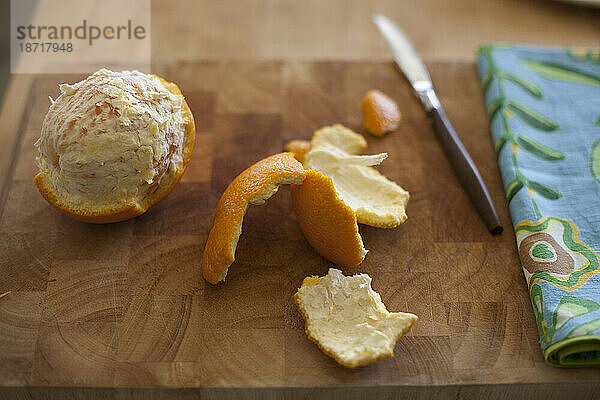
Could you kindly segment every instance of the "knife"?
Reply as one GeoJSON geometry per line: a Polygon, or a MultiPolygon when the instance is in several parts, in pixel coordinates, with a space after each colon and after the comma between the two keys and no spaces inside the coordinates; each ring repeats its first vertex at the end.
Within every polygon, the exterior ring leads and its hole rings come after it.
{"type": "Polygon", "coordinates": [[[449,121],[434,91],[430,76],[424,64],[414,49],[404,32],[390,19],[380,14],[373,15],[373,21],[390,47],[396,63],[412,86],[428,114],[444,150],[459,180],[488,229],[493,234],[500,234],[503,229],[490,195],[476,166],[449,121]]]}

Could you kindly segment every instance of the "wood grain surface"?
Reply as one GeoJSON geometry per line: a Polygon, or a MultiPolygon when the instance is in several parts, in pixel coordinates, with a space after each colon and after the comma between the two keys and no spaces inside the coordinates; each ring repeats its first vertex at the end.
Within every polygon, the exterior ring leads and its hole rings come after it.
{"type": "Polygon", "coordinates": [[[552,399],[567,395],[589,398],[600,395],[600,370],[566,370],[547,367],[540,351],[535,322],[515,247],[515,241],[489,131],[481,90],[473,64],[445,63],[429,65],[437,90],[451,121],[482,173],[506,228],[502,236],[490,236],[458,182],[417,99],[391,63],[283,62],[205,62],[158,66],[154,72],[178,83],[194,113],[198,132],[194,153],[184,180],[168,198],[137,219],[101,226],[75,222],[53,209],[41,197],[31,181],[36,171],[34,144],[49,103],[47,95],[58,95],[57,83],[78,80],[80,76],[45,75],[34,80],[22,126],[20,148],[0,226],[0,293],[11,292],[0,299],[0,397],[143,398],[221,397],[272,398],[350,397],[467,398],[480,394],[490,398],[537,397],[552,399]],[[213,286],[201,279],[200,259],[218,199],[230,181],[251,163],[281,150],[288,139],[309,138],[317,127],[340,122],[362,133],[360,103],[363,93],[377,87],[396,99],[403,113],[400,130],[382,138],[367,136],[369,153],[390,152],[380,170],[411,192],[407,223],[393,230],[360,227],[369,254],[360,267],[343,269],[347,273],[368,272],[389,310],[413,312],[420,317],[410,333],[399,342],[393,358],[354,371],[340,367],[305,337],[304,324],[291,298],[306,275],[325,274],[330,265],[313,251],[301,234],[291,209],[289,189],[284,187],[264,205],[249,207],[234,263],[224,284],[213,286]]]}
{"type": "Polygon", "coordinates": [[[564,46],[597,47],[600,34],[600,8],[588,8],[553,0],[368,0],[219,0],[178,0],[175,8],[172,0],[152,0],[152,61],[179,60],[286,60],[356,60],[360,61],[389,60],[391,55],[388,47],[371,21],[373,13],[383,13],[397,22],[410,38],[419,54],[427,61],[474,61],[476,48],[484,42],[497,41],[552,46],[564,46]]]}

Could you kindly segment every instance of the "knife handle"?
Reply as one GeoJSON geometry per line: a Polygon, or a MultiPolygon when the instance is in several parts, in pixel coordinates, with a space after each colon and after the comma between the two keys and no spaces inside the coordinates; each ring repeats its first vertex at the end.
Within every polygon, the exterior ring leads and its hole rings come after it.
{"type": "Polygon", "coordinates": [[[428,111],[435,130],[447,156],[459,180],[488,229],[493,234],[500,234],[503,228],[488,191],[478,170],[464,146],[457,135],[440,105],[428,111]]]}

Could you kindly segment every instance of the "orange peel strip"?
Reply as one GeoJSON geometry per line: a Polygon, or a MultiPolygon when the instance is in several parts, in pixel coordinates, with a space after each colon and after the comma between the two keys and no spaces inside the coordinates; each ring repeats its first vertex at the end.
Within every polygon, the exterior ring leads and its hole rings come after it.
{"type": "Polygon", "coordinates": [[[367,253],[358,230],[356,213],[339,198],[330,178],[315,170],[306,170],[306,177],[301,185],[291,185],[291,193],[294,210],[300,227],[306,238],[313,248],[321,255],[335,264],[346,266],[355,266],[360,264],[367,253]]]}
{"type": "Polygon", "coordinates": [[[276,192],[280,184],[301,184],[305,177],[305,171],[301,163],[295,159],[293,153],[286,152],[273,155],[254,164],[237,176],[226,189],[219,202],[215,213],[214,222],[207,241],[203,255],[202,264],[203,277],[209,282],[215,284],[225,279],[229,268],[235,259],[235,253],[238,241],[242,231],[243,218],[249,204],[262,204],[276,192]]]}

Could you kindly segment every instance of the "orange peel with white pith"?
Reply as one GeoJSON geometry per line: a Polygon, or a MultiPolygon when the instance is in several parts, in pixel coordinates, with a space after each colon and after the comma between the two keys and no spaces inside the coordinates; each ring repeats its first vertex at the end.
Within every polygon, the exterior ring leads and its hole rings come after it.
{"type": "Polygon", "coordinates": [[[216,211],[213,224],[203,253],[202,268],[204,278],[213,285],[225,280],[229,267],[234,261],[237,244],[242,231],[243,218],[249,204],[261,205],[278,191],[279,185],[286,184],[300,184],[304,179],[306,173],[301,163],[295,159],[293,153],[287,152],[273,155],[254,164],[238,175],[227,188],[219,201],[216,211]]]}
{"type": "Polygon", "coordinates": [[[320,172],[312,170],[307,170],[305,180],[299,185],[291,185],[291,193],[294,211],[300,227],[306,239],[317,252],[325,258],[338,265],[351,266],[359,265],[363,260],[367,252],[363,245],[362,239],[359,233],[355,212],[349,207],[338,196],[331,179],[320,172]]]}
{"type": "Polygon", "coordinates": [[[310,141],[306,140],[293,140],[285,144],[285,150],[294,153],[296,159],[301,162],[304,162],[304,156],[313,148],[330,145],[338,148],[349,154],[354,155],[360,154],[367,146],[367,142],[362,135],[360,135],[340,124],[335,124],[331,126],[326,126],[314,132],[310,141]]]}
{"type": "Polygon", "coordinates": [[[359,223],[381,228],[391,228],[399,226],[407,219],[406,208],[410,196],[408,192],[372,167],[379,164],[388,157],[386,152],[374,155],[359,155],[366,148],[366,141],[361,135],[341,125],[336,125],[324,127],[315,132],[310,143],[310,149],[305,151],[306,144],[292,146],[292,142],[304,142],[300,141],[289,142],[288,146],[291,150],[298,149],[302,152],[301,158],[296,157],[302,161],[305,168],[317,170],[330,177],[339,196],[346,204],[355,211],[359,223]]]}
{"type": "Polygon", "coordinates": [[[292,200],[298,222],[307,240],[322,256],[339,265],[352,266],[360,264],[366,254],[358,229],[357,223],[383,228],[393,228],[403,223],[407,218],[405,210],[409,197],[409,193],[371,167],[379,164],[387,157],[387,153],[371,155],[359,155],[366,146],[366,141],[362,136],[339,124],[319,129],[312,137],[310,150],[302,154],[302,162],[307,171],[307,178],[301,186],[292,185],[292,200]]]}
{"type": "Polygon", "coordinates": [[[311,149],[328,145],[336,147],[351,155],[357,155],[362,153],[367,147],[367,143],[363,136],[340,124],[334,124],[334,125],[322,127],[320,130],[315,131],[311,139],[311,149]]]}
{"type": "Polygon", "coordinates": [[[325,175],[331,178],[334,186],[339,196],[356,214],[359,223],[381,228],[391,228],[399,226],[407,219],[406,206],[409,199],[409,193],[377,171],[372,166],[378,165],[387,158],[387,152],[373,155],[351,155],[336,147],[329,145],[319,147],[313,148],[305,154],[303,164],[305,168],[321,171],[325,175]]]}

